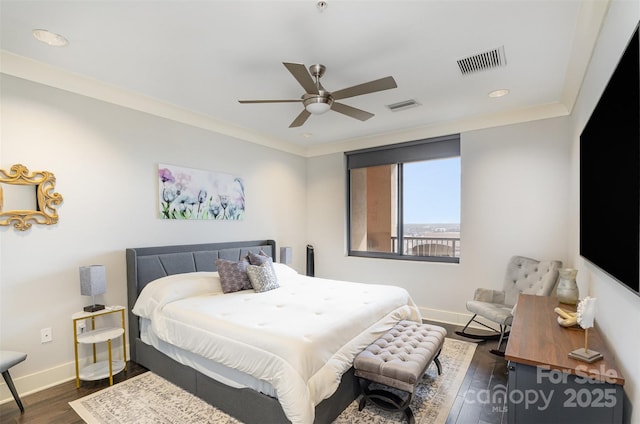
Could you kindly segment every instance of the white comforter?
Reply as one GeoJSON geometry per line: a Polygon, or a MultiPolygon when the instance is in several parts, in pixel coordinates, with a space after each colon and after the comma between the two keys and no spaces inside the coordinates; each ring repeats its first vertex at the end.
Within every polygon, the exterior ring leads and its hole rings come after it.
{"type": "Polygon", "coordinates": [[[134,314],[152,319],[152,329],[160,339],[184,349],[241,371],[268,382],[275,388],[284,412],[292,423],[313,423],[315,406],[334,392],[339,385],[342,374],[352,366],[355,356],[401,319],[420,320],[420,313],[405,289],[388,285],[365,284],[306,277],[281,264],[275,264],[280,288],[258,294],[251,290],[222,294],[217,273],[198,273],[169,276],[151,283],[143,290],[133,310],[134,314]]]}

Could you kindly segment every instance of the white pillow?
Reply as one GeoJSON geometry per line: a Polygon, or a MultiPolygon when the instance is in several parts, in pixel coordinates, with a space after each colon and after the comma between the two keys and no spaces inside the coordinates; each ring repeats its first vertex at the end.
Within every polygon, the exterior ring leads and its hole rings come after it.
{"type": "Polygon", "coordinates": [[[154,311],[173,301],[200,295],[222,293],[222,289],[218,272],[193,272],[191,273],[175,274],[157,279],[147,284],[139,295],[132,311],[135,315],[146,318],[151,318],[154,311]]]}
{"type": "Polygon", "coordinates": [[[280,263],[276,262],[272,262],[273,268],[275,272],[278,281],[297,276],[298,272],[294,269],[285,264],[280,263]]]}

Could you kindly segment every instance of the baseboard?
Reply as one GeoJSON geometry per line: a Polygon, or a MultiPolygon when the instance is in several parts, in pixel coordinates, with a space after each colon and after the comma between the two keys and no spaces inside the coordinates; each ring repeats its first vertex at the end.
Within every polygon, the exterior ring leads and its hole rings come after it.
{"type": "MultiPolygon", "coordinates": [[[[28,395],[57,385],[66,382],[75,378],[75,360],[67,363],[31,374],[19,377],[11,376],[18,393],[21,398],[28,395]]],[[[14,402],[13,396],[3,380],[0,386],[0,405],[9,402],[14,402]]]]}
{"type": "MultiPolygon", "coordinates": [[[[12,374],[12,379],[20,398],[75,379],[75,360],[44,370],[31,374],[18,377],[12,374]]],[[[0,385],[0,404],[11,402],[15,402],[11,393],[3,379],[0,385]]],[[[80,364],[85,364],[90,363],[93,359],[91,355],[79,359],[80,364]]],[[[127,344],[127,358],[130,358],[127,344]]]]}

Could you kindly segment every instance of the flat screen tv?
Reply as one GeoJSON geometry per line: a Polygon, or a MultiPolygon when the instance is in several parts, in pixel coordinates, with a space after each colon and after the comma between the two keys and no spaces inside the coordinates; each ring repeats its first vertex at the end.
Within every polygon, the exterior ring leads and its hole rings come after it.
{"type": "Polygon", "coordinates": [[[580,255],[639,296],[640,260],[640,48],[638,26],[633,35],[580,137],[580,255]]]}

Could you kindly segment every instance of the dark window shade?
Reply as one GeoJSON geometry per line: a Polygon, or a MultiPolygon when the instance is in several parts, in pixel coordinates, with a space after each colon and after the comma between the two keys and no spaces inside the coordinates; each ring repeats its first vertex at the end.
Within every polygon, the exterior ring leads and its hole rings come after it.
{"type": "Polygon", "coordinates": [[[344,153],[347,157],[347,168],[351,169],[374,166],[411,162],[460,156],[460,134],[451,135],[432,138],[425,140],[420,140],[380,147],[364,149],[344,153]]]}

